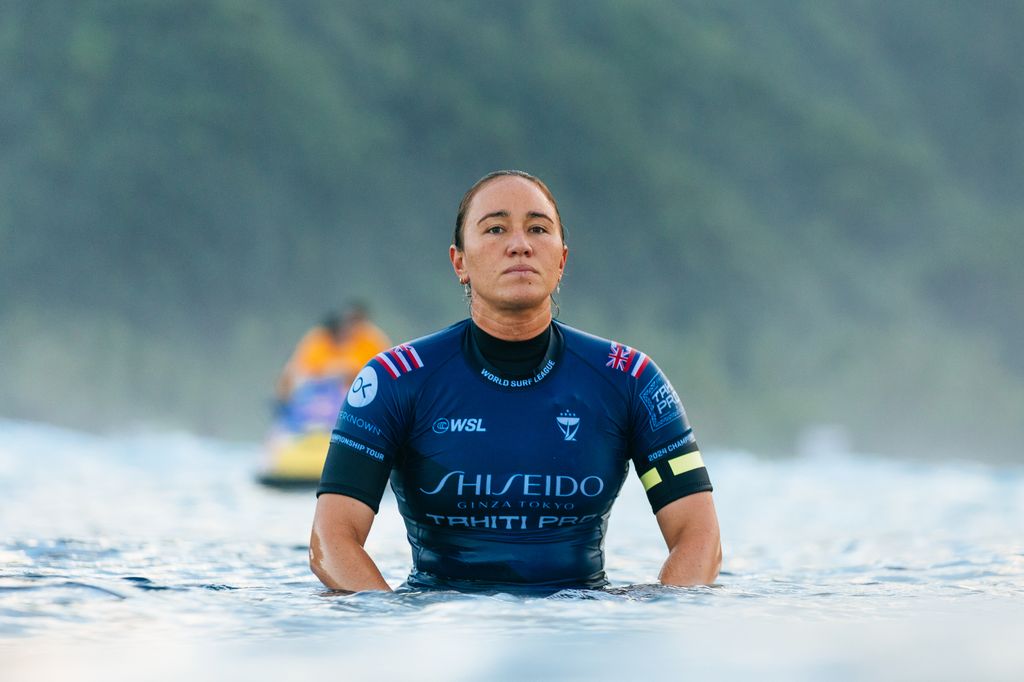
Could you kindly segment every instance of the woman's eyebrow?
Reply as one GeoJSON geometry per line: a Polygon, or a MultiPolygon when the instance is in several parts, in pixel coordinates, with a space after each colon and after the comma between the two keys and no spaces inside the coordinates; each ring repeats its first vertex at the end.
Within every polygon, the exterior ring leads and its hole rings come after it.
{"type": "Polygon", "coordinates": [[[541,212],[531,211],[527,213],[527,218],[542,218],[547,220],[551,222],[554,222],[550,217],[545,214],[541,212]]]}
{"type": "Polygon", "coordinates": [[[511,215],[507,210],[499,210],[485,215],[481,217],[478,221],[478,225],[488,219],[496,217],[507,218],[511,215]]]}

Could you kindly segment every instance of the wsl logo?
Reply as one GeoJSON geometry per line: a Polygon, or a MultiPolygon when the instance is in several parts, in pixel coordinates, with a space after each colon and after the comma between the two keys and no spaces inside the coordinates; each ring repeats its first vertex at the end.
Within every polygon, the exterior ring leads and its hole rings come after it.
{"type": "Polygon", "coordinates": [[[563,435],[565,441],[576,441],[576,435],[579,427],[580,419],[574,413],[569,410],[564,410],[556,419],[557,424],[563,435]]]}
{"type": "Polygon", "coordinates": [[[433,424],[433,431],[438,434],[445,434],[451,432],[486,432],[486,429],[481,418],[439,418],[433,424]]]}

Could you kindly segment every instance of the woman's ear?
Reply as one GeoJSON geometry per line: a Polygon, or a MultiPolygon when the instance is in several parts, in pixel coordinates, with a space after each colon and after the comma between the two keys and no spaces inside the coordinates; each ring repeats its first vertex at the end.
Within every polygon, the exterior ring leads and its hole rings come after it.
{"type": "Polygon", "coordinates": [[[468,278],[465,272],[464,253],[460,251],[454,244],[450,246],[449,254],[453,269],[461,284],[464,284],[468,282],[468,278]]]}

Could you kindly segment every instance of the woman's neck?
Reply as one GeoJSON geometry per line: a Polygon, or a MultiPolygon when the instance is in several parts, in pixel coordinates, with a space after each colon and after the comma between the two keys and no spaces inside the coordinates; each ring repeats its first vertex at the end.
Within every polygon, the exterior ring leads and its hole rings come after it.
{"type": "Polygon", "coordinates": [[[486,333],[496,338],[508,341],[521,341],[534,338],[541,334],[552,322],[551,308],[547,305],[533,309],[518,311],[500,311],[492,310],[478,303],[478,299],[474,298],[471,304],[471,316],[475,324],[486,333]]]}

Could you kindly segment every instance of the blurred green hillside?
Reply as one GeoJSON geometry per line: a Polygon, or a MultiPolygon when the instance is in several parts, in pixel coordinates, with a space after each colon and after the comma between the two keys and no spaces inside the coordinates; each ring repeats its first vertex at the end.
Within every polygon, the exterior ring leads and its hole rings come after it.
{"type": "Polygon", "coordinates": [[[673,379],[705,445],[790,453],[806,427],[833,423],[847,428],[858,451],[946,457],[1013,457],[1024,439],[1024,272],[1024,59],[1024,4],[1010,1],[678,1],[367,2],[255,0],[8,0],[0,12],[0,415],[95,428],[178,427],[255,441],[264,434],[274,376],[300,334],[326,310],[354,297],[370,301],[379,323],[397,340],[428,333],[467,313],[446,255],[457,202],[474,179],[495,168],[520,167],[544,178],[558,197],[572,252],[561,299],[561,320],[648,350],[673,379]]]}

